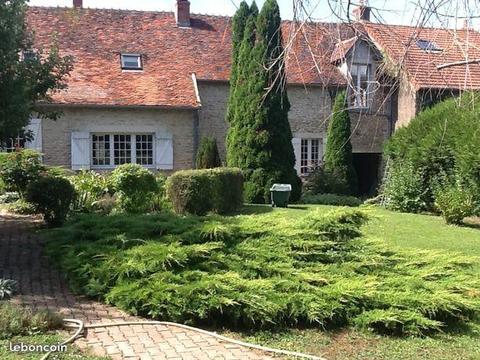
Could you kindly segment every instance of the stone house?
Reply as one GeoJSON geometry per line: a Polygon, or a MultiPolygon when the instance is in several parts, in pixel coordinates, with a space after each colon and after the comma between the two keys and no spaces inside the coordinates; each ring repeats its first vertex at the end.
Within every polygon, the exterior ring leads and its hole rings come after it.
{"type": "MultiPolygon", "coordinates": [[[[84,9],[81,0],[74,0],[73,8],[29,7],[27,16],[28,26],[35,31],[35,47],[48,49],[53,42],[57,44],[62,55],[72,55],[75,67],[68,80],[68,90],[53,94],[53,103],[43,105],[63,111],[62,119],[56,121],[33,119],[29,127],[36,135],[26,146],[42,151],[46,164],[63,166],[76,170],[84,169],[109,170],[120,164],[132,162],[154,169],[168,172],[194,167],[196,150],[202,136],[214,136],[218,142],[222,158],[225,159],[225,137],[228,126],[225,117],[229,88],[231,41],[231,18],[191,14],[189,0],[176,0],[176,13],[124,10],[84,9]]],[[[361,191],[367,193],[375,186],[384,142],[396,128],[405,124],[423,107],[449,94],[480,86],[480,64],[467,59],[480,59],[480,44],[480,34],[470,29],[456,31],[376,24],[370,21],[370,8],[363,6],[354,10],[357,21],[350,24],[284,22],[283,28],[287,58],[288,94],[292,105],[289,117],[292,130],[297,172],[303,175],[314,165],[322,160],[326,139],[326,130],[336,92],[343,87],[349,90],[349,109],[352,120],[352,141],[356,168],[359,175],[361,191]]]]}

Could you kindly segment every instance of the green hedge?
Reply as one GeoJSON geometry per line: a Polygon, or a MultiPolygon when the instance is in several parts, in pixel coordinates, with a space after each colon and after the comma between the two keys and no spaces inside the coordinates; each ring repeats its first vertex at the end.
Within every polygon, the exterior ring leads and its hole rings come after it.
{"type": "Polygon", "coordinates": [[[345,196],[333,194],[325,193],[323,194],[306,194],[301,198],[301,203],[308,204],[330,205],[335,206],[343,206],[356,207],[361,206],[362,202],[359,198],[351,196],[345,196]]]}
{"type": "Polygon", "coordinates": [[[243,203],[243,175],[240,169],[233,168],[218,168],[214,169],[188,170],[177,172],[168,178],[166,185],[167,189],[167,194],[173,205],[175,212],[182,214],[188,213],[200,215],[203,215],[210,211],[216,212],[222,214],[230,213],[236,211],[243,203]]]}
{"type": "MultiPolygon", "coordinates": [[[[386,205],[391,209],[408,212],[437,211],[435,203],[440,201],[436,197],[435,191],[440,187],[448,187],[451,182],[472,196],[474,208],[480,206],[480,137],[480,109],[477,105],[480,101],[480,93],[465,92],[458,98],[451,98],[421,112],[405,127],[398,129],[385,146],[385,156],[388,164],[383,186],[383,193],[386,205]]],[[[442,191],[437,191],[437,195],[448,191],[452,195],[449,189],[442,191]]],[[[448,207],[451,201],[440,202],[448,207]]]]}

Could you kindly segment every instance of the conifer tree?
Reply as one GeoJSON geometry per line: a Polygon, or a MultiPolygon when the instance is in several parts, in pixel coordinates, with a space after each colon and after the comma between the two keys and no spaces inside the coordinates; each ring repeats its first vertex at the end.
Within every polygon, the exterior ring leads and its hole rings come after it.
{"type": "Polygon", "coordinates": [[[300,183],[294,168],[295,159],[292,143],[292,135],[288,119],[289,103],[286,88],[286,77],[284,67],[280,12],[276,0],[267,0],[258,16],[255,27],[251,17],[247,24],[239,56],[239,69],[235,96],[237,103],[234,116],[235,127],[231,129],[229,140],[229,165],[237,166],[244,170],[246,179],[245,186],[245,198],[247,202],[262,203],[269,201],[271,184],[278,182],[291,184],[293,189],[292,196],[293,201],[300,197],[300,183]]]}
{"type": "Polygon", "coordinates": [[[246,24],[251,12],[250,8],[246,2],[242,1],[232,20],[232,48],[231,63],[230,86],[230,90],[227,110],[226,119],[229,124],[233,121],[233,113],[235,105],[235,99],[234,95],[237,82],[237,78],[240,48],[243,40],[246,24]]]}
{"type": "Polygon", "coordinates": [[[207,169],[212,168],[221,167],[222,165],[217,145],[216,138],[204,137],[201,142],[197,154],[196,161],[196,165],[197,169],[207,169]]]}
{"type": "Polygon", "coordinates": [[[250,9],[250,14],[245,25],[244,34],[238,54],[238,66],[235,77],[236,79],[236,86],[231,86],[231,98],[227,115],[230,119],[229,124],[229,128],[227,136],[227,165],[233,167],[245,168],[244,154],[246,145],[243,140],[243,132],[245,129],[245,118],[243,112],[248,101],[246,98],[249,93],[247,79],[248,81],[248,75],[252,68],[252,63],[251,58],[252,52],[255,42],[255,31],[256,17],[258,10],[254,2],[250,9]]]}
{"type": "Polygon", "coordinates": [[[324,169],[332,180],[328,191],[342,195],[355,195],[357,191],[357,177],[353,162],[351,139],[351,123],[348,111],[346,108],[346,93],[343,91],[336,96],[333,108],[333,116],[328,126],[326,150],[325,152],[324,169]]]}

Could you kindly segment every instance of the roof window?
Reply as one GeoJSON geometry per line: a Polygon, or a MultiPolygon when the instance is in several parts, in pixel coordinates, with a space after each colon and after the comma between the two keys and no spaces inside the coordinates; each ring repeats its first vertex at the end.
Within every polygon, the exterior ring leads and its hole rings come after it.
{"type": "Polygon", "coordinates": [[[416,41],[416,43],[418,47],[426,52],[441,52],[444,50],[438,46],[435,42],[428,40],[422,39],[420,39],[416,41]]]}
{"type": "Polygon", "coordinates": [[[121,54],[121,66],[123,70],[142,70],[142,58],[140,54],[121,54]]]}

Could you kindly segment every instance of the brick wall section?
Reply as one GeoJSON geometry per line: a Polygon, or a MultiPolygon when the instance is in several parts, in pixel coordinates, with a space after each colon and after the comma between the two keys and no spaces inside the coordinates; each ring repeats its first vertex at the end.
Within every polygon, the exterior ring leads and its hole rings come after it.
{"type": "Polygon", "coordinates": [[[173,135],[174,170],[191,168],[193,164],[193,112],[187,110],[131,109],[70,108],[62,108],[63,116],[57,121],[44,120],[42,126],[44,162],[49,165],[70,167],[71,161],[71,131],[134,132],[138,129],[161,129],[173,135]]]}

